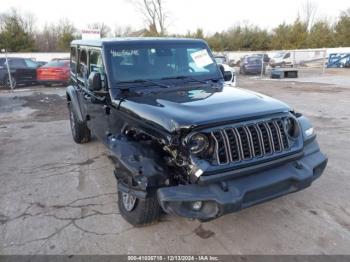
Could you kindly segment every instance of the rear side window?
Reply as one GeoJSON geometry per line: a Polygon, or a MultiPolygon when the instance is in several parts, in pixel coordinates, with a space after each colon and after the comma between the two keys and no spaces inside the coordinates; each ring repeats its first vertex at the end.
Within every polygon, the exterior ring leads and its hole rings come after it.
{"type": "Polygon", "coordinates": [[[104,74],[104,69],[103,65],[102,56],[100,51],[92,50],[94,51],[90,51],[89,62],[89,72],[99,72],[100,74],[104,74]]]}
{"type": "Polygon", "coordinates": [[[71,54],[70,69],[73,74],[76,74],[77,62],[77,51],[76,47],[71,47],[71,54]]]}
{"type": "Polygon", "coordinates": [[[84,84],[88,77],[88,64],[87,51],[83,49],[81,50],[79,50],[79,57],[78,61],[79,61],[77,74],[78,76],[78,78],[82,84],[84,84]]]}

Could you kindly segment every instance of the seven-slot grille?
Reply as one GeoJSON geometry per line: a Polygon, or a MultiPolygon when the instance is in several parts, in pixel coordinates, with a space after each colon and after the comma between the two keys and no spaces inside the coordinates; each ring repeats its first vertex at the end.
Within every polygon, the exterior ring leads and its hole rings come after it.
{"type": "Polygon", "coordinates": [[[221,128],[210,133],[215,143],[215,149],[214,151],[217,164],[224,165],[245,160],[249,160],[270,155],[274,155],[281,154],[289,150],[291,146],[284,127],[283,121],[280,118],[251,124],[247,124],[240,126],[221,128]]]}

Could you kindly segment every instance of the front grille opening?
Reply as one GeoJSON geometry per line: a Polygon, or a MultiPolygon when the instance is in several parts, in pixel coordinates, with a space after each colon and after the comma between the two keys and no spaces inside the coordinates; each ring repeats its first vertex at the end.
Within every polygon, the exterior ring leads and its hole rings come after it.
{"type": "Polygon", "coordinates": [[[271,146],[270,145],[270,141],[269,137],[268,132],[264,124],[263,123],[259,123],[261,124],[258,124],[258,128],[259,128],[262,134],[262,141],[265,149],[265,153],[267,154],[271,154],[272,152],[271,146]]]}
{"type": "Polygon", "coordinates": [[[238,127],[237,130],[241,139],[242,148],[243,152],[243,159],[247,159],[251,158],[251,151],[248,135],[243,127],[238,127]]]}
{"type": "Polygon", "coordinates": [[[261,156],[262,156],[262,148],[260,144],[260,141],[258,132],[255,126],[248,126],[248,128],[251,134],[253,146],[254,151],[254,155],[258,157],[261,156]]]}
{"type": "Polygon", "coordinates": [[[284,149],[289,149],[289,142],[284,128],[283,123],[281,120],[278,120],[276,121],[281,133],[283,146],[284,149]]]}
{"type": "Polygon", "coordinates": [[[268,122],[268,127],[269,127],[271,131],[272,139],[275,151],[281,151],[281,145],[279,139],[279,135],[276,127],[273,122],[268,122]]]}
{"type": "Polygon", "coordinates": [[[226,151],[225,140],[224,142],[224,137],[221,132],[222,131],[212,132],[215,141],[216,143],[216,153],[217,161],[221,164],[227,163],[229,162],[228,155],[226,151]]]}
{"type": "Polygon", "coordinates": [[[235,133],[233,129],[226,129],[225,132],[227,136],[229,144],[229,147],[231,151],[232,161],[234,161],[235,162],[240,160],[240,153],[239,142],[235,133]]]}

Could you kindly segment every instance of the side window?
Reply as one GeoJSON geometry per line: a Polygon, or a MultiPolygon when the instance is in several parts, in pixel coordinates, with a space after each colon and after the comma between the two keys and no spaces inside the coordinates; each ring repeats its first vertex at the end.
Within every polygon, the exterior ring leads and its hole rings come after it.
{"type": "Polygon", "coordinates": [[[37,63],[36,63],[33,61],[29,59],[25,59],[26,66],[30,68],[37,68],[38,67],[37,63]]]}
{"type": "Polygon", "coordinates": [[[105,72],[103,61],[101,51],[95,50],[93,50],[89,52],[89,74],[92,72],[97,72],[101,74],[102,86],[102,87],[106,92],[107,86],[107,84],[105,72]]]}
{"type": "Polygon", "coordinates": [[[287,53],[284,57],[284,59],[290,58],[291,54],[289,53],[287,53]]]}
{"type": "Polygon", "coordinates": [[[77,75],[78,75],[78,79],[82,81],[81,82],[85,84],[85,80],[86,81],[88,77],[87,56],[87,51],[83,49],[84,50],[79,50],[79,63],[77,75]]]}
{"type": "Polygon", "coordinates": [[[70,62],[70,67],[71,73],[76,74],[77,60],[78,56],[77,58],[77,48],[75,47],[71,47],[71,51],[70,56],[71,57],[70,62]]]}
{"type": "Polygon", "coordinates": [[[99,72],[100,74],[104,74],[104,69],[103,65],[102,56],[100,51],[97,51],[93,50],[95,51],[90,51],[89,64],[89,73],[94,72],[99,72]]]}
{"type": "Polygon", "coordinates": [[[18,67],[16,68],[21,67],[25,67],[26,65],[23,59],[10,59],[9,62],[10,67],[16,67],[14,68],[18,67]]]}

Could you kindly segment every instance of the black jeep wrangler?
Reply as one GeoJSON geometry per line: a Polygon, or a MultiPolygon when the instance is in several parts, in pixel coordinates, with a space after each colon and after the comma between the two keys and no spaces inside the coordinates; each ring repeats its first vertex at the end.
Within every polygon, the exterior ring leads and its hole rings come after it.
{"type": "Polygon", "coordinates": [[[67,88],[67,97],[73,138],[78,143],[88,143],[92,133],[107,146],[115,163],[115,176],[118,182],[118,203],[121,214],[130,223],[137,226],[148,225],[158,220],[162,210],[170,214],[207,221],[244,208],[309,187],[323,173],[328,160],[320,151],[312,125],[306,118],[281,102],[263,95],[231,86],[225,79],[232,79],[232,75],[217,64],[206,42],[192,39],[120,38],[121,39],[83,40],[73,41],[71,45],[71,75],[72,85],[67,88]]]}

